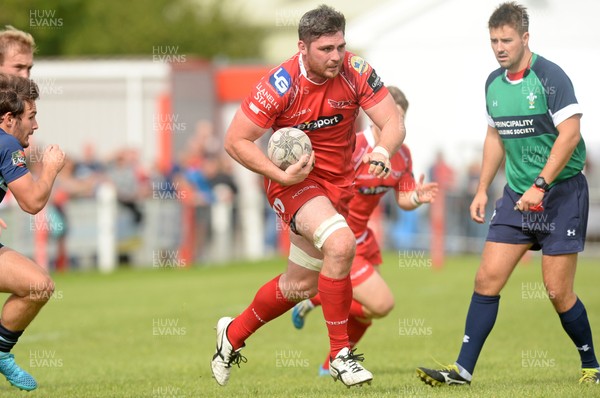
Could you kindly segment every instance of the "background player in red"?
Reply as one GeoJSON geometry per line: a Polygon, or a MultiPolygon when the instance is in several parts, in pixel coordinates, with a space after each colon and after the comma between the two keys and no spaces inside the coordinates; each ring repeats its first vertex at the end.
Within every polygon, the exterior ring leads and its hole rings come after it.
{"type": "MultiPolygon", "coordinates": [[[[21,208],[28,213],[36,214],[45,206],[50,196],[52,187],[56,177],[64,165],[65,154],[57,145],[49,145],[43,153],[40,176],[36,180],[27,169],[24,148],[29,147],[29,138],[38,127],[36,119],[36,100],[38,96],[37,84],[24,77],[0,75],[0,202],[4,197],[7,191],[11,192],[21,208]]],[[[26,328],[50,298],[54,290],[54,285],[47,271],[26,257],[0,244],[0,292],[11,293],[2,309],[0,324],[0,371],[11,384],[23,390],[34,390],[38,385],[33,377],[19,367],[10,352],[26,328]]]]}
{"type": "Polygon", "coordinates": [[[225,149],[234,159],[247,168],[264,176],[268,200],[278,215],[292,229],[289,261],[286,271],[261,287],[248,308],[235,318],[223,317],[217,323],[217,347],[211,363],[213,375],[219,384],[225,385],[229,379],[231,366],[245,360],[239,353],[247,338],[263,325],[291,309],[297,302],[320,293],[323,311],[330,341],[330,375],[348,386],[370,382],[372,374],[358,363],[364,358],[353,353],[348,340],[347,324],[352,295],[352,287],[349,274],[356,247],[355,237],[345,220],[353,179],[352,151],[356,140],[354,126],[360,107],[382,131],[377,146],[361,160],[368,164],[368,172],[380,177],[386,177],[390,171],[389,153],[395,153],[402,143],[405,135],[403,119],[391,96],[372,67],[361,58],[346,51],[344,15],[323,5],[304,14],[299,23],[298,53],[274,69],[259,82],[234,116],[225,138],[225,149]],[[313,153],[283,171],[276,167],[254,142],[270,129],[276,130],[284,127],[295,127],[307,132],[313,146],[313,153]]]}
{"type": "MultiPolygon", "coordinates": [[[[353,298],[348,321],[348,331],[350,346],[354,347],[372,323],[372,319],[385,317],[394,307],[394,299],[390,289],[378,271],[382,261],[381,252],[374,233],[367,225],[370,218],[385,193],[390,190],[395,190],[397,203],[400,208],[408,211],[416,209],[423,203],[433,202],[437,192],[437,182],[423,184],[424,176],[416,183],[413,175],[411,154],[407,146],[403,145],[391,158],[391,174],[385,178],[379,178],[368,173],[367,166],[361,162],[362,155],[372,150],[379,138],[380,130],[375,126],[371,126],[358,134],[356,147],[353,156],[353,163],[356,169],[355,178],[354,195],[350,203],[350,212],[347,220],[356,237],[357,247],[350,275],[353,289],[353,298]]],[[[292,313],[292,320],[295,327],[300,329],[304,326],[305,318],[312,309],[321,305],[321,298],[319,294],[312,298],[302,301],[295,306],[292,313]]],[[[388,90],[403,114],[407,111],[409,104],[403,92],[395,86],[387,86],[388,90]]],[[[319,374],[326,375],[329,371],[329,360],[320,367],[319,374]]]]}

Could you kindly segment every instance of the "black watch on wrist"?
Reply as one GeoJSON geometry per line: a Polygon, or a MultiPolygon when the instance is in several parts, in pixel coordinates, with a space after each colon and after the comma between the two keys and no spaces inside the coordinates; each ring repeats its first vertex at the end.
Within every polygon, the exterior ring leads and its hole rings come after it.
{"type": "Polygon", "coordinates": [[[535,179],[534,184],[534,186],[541,189],[545,191],[548,191],[549,187],[549,184],[547,184],[544,178],[545,177],[539,176],[535,179]]]}

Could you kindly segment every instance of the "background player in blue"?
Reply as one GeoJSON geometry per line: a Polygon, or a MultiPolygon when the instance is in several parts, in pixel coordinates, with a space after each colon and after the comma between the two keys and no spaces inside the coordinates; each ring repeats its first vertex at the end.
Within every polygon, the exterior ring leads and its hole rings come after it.
{"type": "Polygon", "coordinates": [[[492,49],[501,67],[490,74],[486,84],[488,127],[484,147],[482,169],[477,192],[470,208],[471,218],[478,223],[484,223],[484,211],[488,198],[486,192],[505,158],[507,183],[503,196],[496,204],[475,282],[475,287],[466,320],[465,333],[460,353],[456,362],[441,369],[417,368],[417,375],[426,383],[432,385],[469,384],[482,347],[495,322],[499,306],[500,293],[518,262],[527,250],[542,250],[542,266],[543,282],[564,329],[575,345],[581,357],[582,369],[581,383],[599,383],[599,367],[593,347],[592,334],[585,307],[573,291],[578,252],[583,251],[588,217],[588,191],[586,179],[581,173],[586,157],[585,145],[580,133],[581,110],[577,102],[571,80],[557,65],[530,51],[527,9],[513,2],[500,4],[491,16],[488,25],[492,49]]]}
{"type": "MultiPolygon", "coordinates": [[[[29,78],[31,70],[33,66],[33,54],[36,48],[35,41],[31,34],[14,28],[8,25],[4,29],[0,31],[0,73],[25,77],[29,78]]],[[[0,230],[7,227],[4,220],[0,219],[0,230]]]]}
{"type": "MultiPolygon", "coordinates": [[[[27,213],[36,214],[46,205],[55,179],[65,163],[65,153],[56,145],[50,145],[44,150],[40,175],[35,179],[27,169],[24,148],[29,147],[29,138],[38,128],[36,117],[36,100],[39,95],[37,84],[26,78],[0,74],[0,202],[9,189],[20,206],[27,213]]],[[[16,364],[13,356],[10,352],[23,332],[50,298],[54,290],[54,284],[46,270],[24,256],[0,244],[0,292],[11,293],[2,309],[0,320],[0,371],[12,385],[23,390],[34,390],[37,386],[35,379],[16,364]]]]}

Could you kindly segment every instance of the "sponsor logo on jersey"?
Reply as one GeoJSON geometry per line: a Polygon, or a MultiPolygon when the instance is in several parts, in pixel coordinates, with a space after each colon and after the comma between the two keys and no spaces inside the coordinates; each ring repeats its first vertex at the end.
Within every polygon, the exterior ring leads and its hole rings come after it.
{"type": "Polygon", "coordinates": [[[353,100],[347,100],[337,101],[330,99],[328,99],[328,103],[332,108],[339,109],[346,109],[350,107],[354,102],[353,100]]]}
{"type": "Polygon", "coordinates": [[[23,150],[18,150],[13,152],[11,156],[12,160],[12,164],[15,166],[21,167],[25,167],[26,163],[26,158],[25,154],[23,150]]]}
{"type": "Polygon", "coordinates": [[[363,194],[364,195],[376,195],[384,193],[388,191],[391,187],[387,186],[374,186],[372,187],[359,187],[358,189],[359,193],[363,194]]]}
{"type": "Polygon", "coordinates": [[[275,96],[273,95],[271,90],[264,86],[263,86],[262,82],[259,82],[256,87],[256,90],[252,99],[256,101],[255,107],[250,107],[253,112],[257,114],[260,109],[256,105],[260,105],[264,111],[270,112],[273,106],[277,111],[279,109],[279,105],[275,96]]]}
{"type": "Polygon", "coordinates": [[[290,89],[291,85],[291,77],[289,73],[282,67],[281,67],[269,77],[269,82],[274,88],[279,95],[282,96],[290,89]]]}
{"type": "Polygon", "coordinates": [[[369,85],[372,89],[374,93],[376,93],[383,87],[383,83],[381,79],[377,74],[375,70],[373,69],[367,80],[367,81],[369,85]]]}
{"type": "Polygon", "coordinates": [[[315,185],[309,185],[304,187],[303,187],[291,196],[292,199],[294,199],[305,192],[310,189],[315,189],[319,187],[315,185]]]}
{"type": "Polygon", "coordinates": [[[332,116],[324,116],[320,117],[316,120],[304,122],[293,127],[301,130],[308,131],[313,131],[322,128],[327,127],[334,126],[340,123],[343,119],[343,114],[337,114],[332,116]]]}
{"type": "Polygon", "coordinates": [[[362,74],[368,70],[368,63],[362,58],[358,56],[352,56],[349,61],[351,66],[355,70],[362,76],[362,74]]]}
{"type": "Polygon", "coordinates": [[[533,117],[529,119],[520,119],[498,120],[494,120],[495,126],[501,136],[516,136],[531,135],[535,133],[534,121],[533,117]]]}

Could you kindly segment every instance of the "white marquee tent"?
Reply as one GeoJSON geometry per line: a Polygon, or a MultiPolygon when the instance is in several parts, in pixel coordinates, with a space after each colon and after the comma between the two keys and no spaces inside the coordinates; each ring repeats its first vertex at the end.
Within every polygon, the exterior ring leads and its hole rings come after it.
{"type": "MultiPolygon", "coordinates": [[[[386,84],[399,86],[406,94],[411,104],[407,120],[407,143],[411,147],[415,161],[415,172],[424,172],[434,159],[437,150],[443,150],[450,163],[459,167],[472,160],[479,160],[486,127],[484,96],[484,83],[489,73],[498,67],[490,47],[487,21],[500,0],[397,0],[374,4],[370,12],[348,22],[346,37],[349,49],[360,54],[373,65],[386,84]]],[[[596,79],[600,56],[600,29],[598,25],[600,3],[590,0],[529,0],[521,2],[528,7],[530,18],[530,48],[561,66],[573,80],[578,98],[583,107],[582,132],[588,146],[589,155],[600,154],[600,97],[598,93],[600,83],[596,79]]]]}

